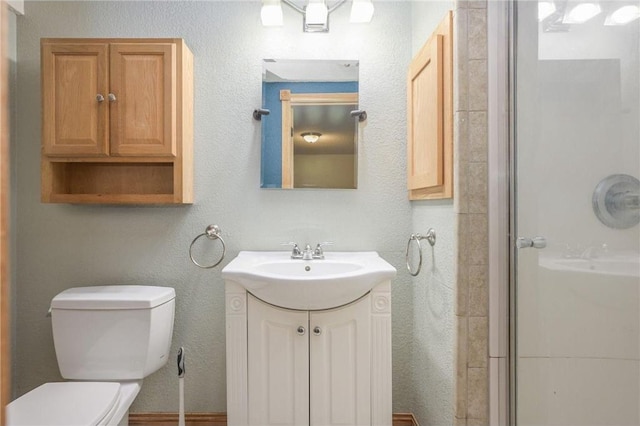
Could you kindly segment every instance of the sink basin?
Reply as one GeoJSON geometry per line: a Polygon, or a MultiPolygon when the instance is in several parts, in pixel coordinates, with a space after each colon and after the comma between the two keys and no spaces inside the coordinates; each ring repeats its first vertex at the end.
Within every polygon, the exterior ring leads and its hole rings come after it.
{"type": "Polygon", "coordinates": [[[310,310],[327,309],[343,305],[361,297],[377,285],[394,277],[396,273],[396,269],[384,260],[375,252],[327,252],[322,260],[312,260],[290,259],[290,252],[261,252],[243,251],[222,270],[222,277],[227,281],[235,282],[260,299],[274,305],[291,309],[310,310]]]}

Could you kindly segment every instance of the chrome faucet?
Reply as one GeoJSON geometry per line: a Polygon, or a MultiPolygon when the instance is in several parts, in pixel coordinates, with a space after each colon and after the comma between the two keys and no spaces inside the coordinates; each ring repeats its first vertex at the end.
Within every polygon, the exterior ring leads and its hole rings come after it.
{"type": "Polygon", "coordinates": [[[315,249],[312,249],[310,245],[306,243],[304,250],[301,250],[297,244],[298,243],[291,242],[289,243],[284,243],[281,245],[289,245],[293,246],[291,254],[291,259],[313,260],[316,259],[320,260],[325,258],[322,246],[329,245],[333,244],[330,242],[326,242],[318,243],[315,249]]]}

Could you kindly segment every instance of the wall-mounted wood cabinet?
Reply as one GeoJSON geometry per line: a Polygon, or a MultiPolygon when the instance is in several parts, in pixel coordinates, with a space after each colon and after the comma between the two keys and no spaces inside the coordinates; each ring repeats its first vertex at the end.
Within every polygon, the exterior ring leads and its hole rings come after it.
{"type": "Polygon", "coordinates": [[[42,79],[42,202],[164,204],[191,203],[193,196],[193,56],[182,39],[41,39],[42,79]]]}
{"type": "Polygon", "coordinates": [[[408,117],[408,154],[407,161],[409,200],[451,198],[453,194],[453,51],[452,12],[449,12],[410,64],[407,81],[408,117]]]}

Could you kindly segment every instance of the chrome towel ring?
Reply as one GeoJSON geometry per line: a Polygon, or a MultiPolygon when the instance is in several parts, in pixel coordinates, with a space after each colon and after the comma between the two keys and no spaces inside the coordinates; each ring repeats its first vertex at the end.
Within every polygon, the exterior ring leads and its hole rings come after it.
{"type": "Polygon", "coordinates": [[[416,234],[411,234],[407,244],[406,252],[405,257],[407,268],[411,276],[416,276],[420,273],[422,265],[423,258],[420,240],[426,239],[432,247],[435,246],[436,240],[436,234],[434,228],[429,228],[426,235],[416,234]],[[409,260],[409,254],[410,246],[412,241],[415,241],[417,245],[419,253],[419,263],[416,272],[414,273],[411,268],[409,260]]]}
{"type": "Polygon", "coordinates": [[[224,258],[226,251],[226,245],[224,239],[222,238],[220,228],[216,225],[210,225],[206,228],[205,232],[195,237],[192,242],[189,248],[189,253],[191,261],[197,266],[204,269],[210,269],[215,267],[221,263],[224,258]],[[204,236],[211,240],[219,240],[222,245],[222,254],[219,260],[215,263],[209,266],[206,266],[199,263],[194,259],[192,252],[193,247],[196,241],[204,236]]]}

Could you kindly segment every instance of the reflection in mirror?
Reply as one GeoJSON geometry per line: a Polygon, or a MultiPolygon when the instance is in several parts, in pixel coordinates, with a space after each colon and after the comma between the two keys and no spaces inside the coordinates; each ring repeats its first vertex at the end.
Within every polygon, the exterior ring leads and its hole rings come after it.
{"type": "Polygon", "coordinates": [[[349,112],[358,109],[358,61],[312,60],[267,60],[263,61],[263,108],[268,109],[270,114],[262,117],[262,147],[261,188],[343,188],[352,189],[357,187],[357,121],[349,112]]]}

